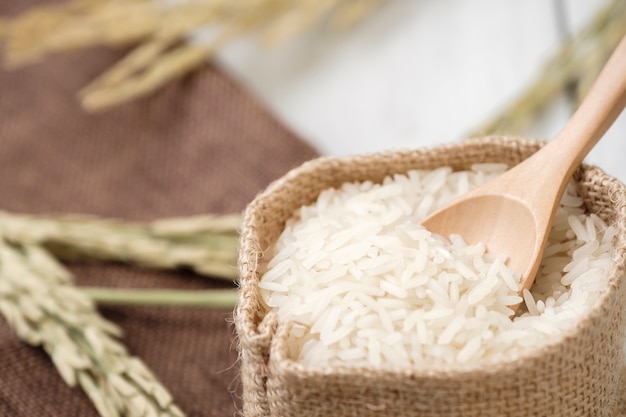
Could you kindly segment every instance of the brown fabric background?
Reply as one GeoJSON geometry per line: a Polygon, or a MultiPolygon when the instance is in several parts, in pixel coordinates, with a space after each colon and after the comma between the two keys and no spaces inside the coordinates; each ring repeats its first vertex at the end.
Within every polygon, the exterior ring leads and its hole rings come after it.
{"type": "MultiPolygon", "coordinates": [[[[128,219],[148,220],[168,216],[239,212],[271,181],[315,154],[311,148],[300,141],[231,80],[213,66],[209,66],[167,87],[153,96],[95,115],[88,115],[78,107],[74,93],[121,56],[118,52],[96,49],[83,52],[49,57],[41,63],[15,71],[0,70],[0,209],[26,213],[76,212],[128,219]]],[[[102,313],[126,330],[124,341],[130,352],[143,358],[172,393],[176,401],[189,416],[232,416],[240,404],[237,359],[231,310],[214,311],[199,309],[110,307],[101,309],[102,313]]],[[[0,416],[28,417],[61,416],[98,416],[81,389],[71,389],[64,384],[42,349],[27,346],[18,340],[0,316],[0,416]]],[[[221,286],[217,282],[190,274],[147,271],[117,265],[71,265],[79,283],[110,286],[204,288],[221,286]]],[[[29,3],[0,0],[0,15],[7,15],[26,7],[29,3]]]]}

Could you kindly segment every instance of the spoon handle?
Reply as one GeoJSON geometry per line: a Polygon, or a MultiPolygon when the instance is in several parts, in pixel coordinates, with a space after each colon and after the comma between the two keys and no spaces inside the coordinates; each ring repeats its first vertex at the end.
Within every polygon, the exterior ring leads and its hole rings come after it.
{"type": "Polygon", "coordinates": [[[500,176],[499,180],[490,182],[477,189],[472,193],[481,194],[492,193],[527,202],[532,209],[539,223],[549,225],[553,214],[566,187],[573,174],[584,158],[617,118],[626,104],[626,35],[615,50],[578,109],[566,125],[553,140],[549,141],[543,148],[500,176]],[[528,185],[531,180],[534,186],[528,185]]]}
{"type": "Polygon", "coordinates": [[[619,44],[594,83],[578,109],[567,124],[549,144],[552,150],[559,150],[551,156],[560,155],[566,170],[565,178],[569,179],[584,158],[603,136],[620,114],[626,105],[626,35],[619,44]]]}
{"type": "Polygon", "coordinates": [[[521,198],[526,201],[534,201],[536,205],[535,209],[537,213],[544,211],[548,221],[574,172],[589,152],[602,137],[620,114],[626,105],[626,35],[618,45],[577,110],[562,130],[540,150],[521,163],[502,175],[502,180],[486,184],[484,188],[499,193],[521,198]],[[535,187],[527,187],[529,178],[533,179],[535,187]]]}

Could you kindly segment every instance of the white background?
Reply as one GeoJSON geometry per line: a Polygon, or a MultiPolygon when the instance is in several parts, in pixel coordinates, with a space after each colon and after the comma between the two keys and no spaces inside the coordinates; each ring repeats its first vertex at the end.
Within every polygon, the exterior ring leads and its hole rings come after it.
{"type": "MultiPolygon", "coordinates": [[[[254,39],[239,40],[221,52],[218,58],[221,65],[270,108],[281,121],[325,155],[346,155],[389,149],[413,148],[457,141],[482,124],[522,92],[540,72],[547,59],[557,51],[567,31],[574,33],[590,21],[598,10],[607,4],[606,0],[390,0],[357,26],[341,33],[318,29],[269,50],[254,39]]],[[[622,160],[626,152],[626,113],[618,121],[587,159],[621,180],[626,182],[626,164],[622,160]]],[[[569,117],[569,106],[563,97],[525,136],[547,139],[553,137],[569,117]]]]}

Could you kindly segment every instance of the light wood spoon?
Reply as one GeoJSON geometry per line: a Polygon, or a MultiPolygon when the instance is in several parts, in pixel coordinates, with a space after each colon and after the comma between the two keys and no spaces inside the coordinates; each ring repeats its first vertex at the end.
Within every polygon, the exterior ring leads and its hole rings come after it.
{"type": "MultiPolygon", "coordinates": [[[[583,159],[604,134],[619,115],[626,104],[626,37],[624,37],[605,66],[579,108],[558,135],[540,150],[527,159],[486,184],[468,193],[425,219],[421,224],[431,231],[444,236],[455,234],[462,236],[469,244],[484,243],[488,251],[508,256],[507,266],[522,274],[522,288],[530,288],[540,264],[554,214],[568,182],[583,159]]],[[[519,306],[511,306],[514,310],[519,306]]]]}

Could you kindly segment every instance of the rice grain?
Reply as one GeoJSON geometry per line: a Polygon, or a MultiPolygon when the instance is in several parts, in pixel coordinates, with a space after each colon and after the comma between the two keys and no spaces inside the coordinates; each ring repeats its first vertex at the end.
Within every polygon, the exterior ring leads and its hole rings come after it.
{"type": "Polygon", "coordinates": [[[387,367],[447,368],[512,358],[549,341],[575,325],[576,319],[591,303],[594,291],[602,291],[611,267],[611,244],[615,232],[597,216],[585,214],[574,187],[568,186],[555,218],[535,285],[520,295],[519,274],[506,267],[504,256],[485,252],[484,244],[467,245],[461,236],[438,237],[420,226],[419,220],[454,197],[493,178],[506,168],[501,164],[476,164],[470,171],[454,172],[448,167],[427,171],[416,170],[386,178],[382,183],[346,183],[336,189],[323,190],[316,202],[297,211],[287,223],[281,236],[269,250],[259,286],[261,297],[267,311],[277,310],[280,320],[293,322],[288,344],[294,360],[309,366],[340,365],[387,367]],[[524,303],[512,320],[510,305],[524,303]]]}

